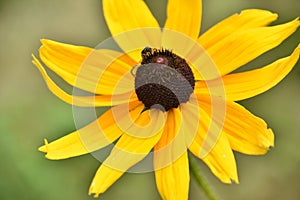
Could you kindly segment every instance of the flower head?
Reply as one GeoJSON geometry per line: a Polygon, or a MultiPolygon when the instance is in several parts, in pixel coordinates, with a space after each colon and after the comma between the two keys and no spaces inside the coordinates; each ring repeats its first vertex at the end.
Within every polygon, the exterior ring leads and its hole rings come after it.
{"type": "Polygon", "coordinates": [[[113,37],[106,44],[116,43],[123,51],[117,51],[115,46],[100,45],[97,49],[60,43],[43,39],[40,51],[40,57],[44,64],[71,85],[89,94],[81,95],[75,89],[72,95],[68,94],[51,79],[40,62],[34,57],[33,63],[37,66],[51,91],[62,100],[76,106],[93,107],[112,106],[112,108],[86,126],[68,135],[50,143],[46,142],[39,150],[46,153],[48,159],[63,159],[94,152],[115,142],[112,150],[98,170],[92,182],[89,193],[97,196],[105,191],[127,171],[147,171],[154,170],[158,190],[163,199],[188,199],[189,175],[188,150],[204,161],[214,174],[224,183],[239,182],[233,150],[250,155],[265,154],[274,144],[274,136],[272,131],[261,118],[255,116],[236,102],[255,96],[268,90],[277,84],[288,74],[299,59],[300,44],[290,56],[278,60],[266,66],[246,72],[236,73],[231,72],[278,45],[295,31],[300,24],[298,19],[275,26],[267,26],[276,19],[277,15],[268,11],[252,9],[231,16],[211,28],[200,37],[201,11],[202,2],[198,0],[184,1],[168,0],[167,17],[163,30],[159,25],[144,2],[137,0],[118,1],[114,0],[103,0],[104,17],[113,37]],[[148,156],[152,164],[138,168],[131,168],[148,156]]]}

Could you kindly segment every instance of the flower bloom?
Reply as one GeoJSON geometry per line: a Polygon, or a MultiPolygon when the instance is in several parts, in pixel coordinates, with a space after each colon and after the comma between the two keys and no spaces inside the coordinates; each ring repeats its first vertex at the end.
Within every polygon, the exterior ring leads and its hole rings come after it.
{"type": "Polygon", "coordinates": [[[268,11],[253,9],[243,11],[239,14],[235,14],[218,23],[199,37],[200,30],[202,2],[198,0],[185,1],[173,0],[168,1],[166,22],[162,30],[144,2],[139,0],[120,1],[116,0],[103,0],[104,17],[114,40],[123,51],[122,52],[106,48],[91,48],[66,44],[43,39],[39,57],[45,65],[71,85],[89,93],[91,95],[82,95],[68,94],[51,79],[40,62],[33,56],[33,62],[41,72],[51,92],[64,101],[76,106],[93,107],[112,106],[112,108],[86,126],[50,143],[45,140],[45,144],[39,150],[46,153],[46,157],[53,160],[64,159],[94,152],[115,142],[114,147],[96,173],[88,192],[97,196],[104,192],[128,170],[143,159],[149,154],[153,155],[153,163],[158,191],[163,199],[188,199],[189,175],[188,150],[203,161],[223,183],[239,183],[233,150],[250,155],[257,155],[266,153],[270,147],[274,146],[274,136],[272,131],[261,118],[255,116],[236,102],[255,96],[272,88],[288,74],[299,59],[300,45],[290,55],[258,69],[239,73],[232,72],[269,50],[277,46],[294,32],[300,24],[298,19],[275,26],[267,26],[277,19],[277,15],[268,11]]]}

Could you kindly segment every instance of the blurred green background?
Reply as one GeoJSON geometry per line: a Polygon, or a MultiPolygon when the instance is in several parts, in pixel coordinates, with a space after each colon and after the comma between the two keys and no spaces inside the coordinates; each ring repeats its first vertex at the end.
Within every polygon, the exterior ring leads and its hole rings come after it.
{"type": "MultiPolygon", "coordinates": [[[[44,155],[36,150],[42,144],[44,137],[51,141],[75,130],[72,113],[72,107],[61,101],[49,92],[37,69],[31,63],[31,53],[37,55],[37,51],[40,45],[39,39],[44,38],[52,39],[63,42],[93,47],[110,35],[105,24],[101,7],[101,1],[95,0],[84,1],[80,0],[29,0],[25,1],[15,0],[6,1],[2,0],[0,4],[0,131],[0,155],[1,159],[0,172],[0,200],[35,200],[39,199],[48,200],[75,200],[94,199],[86,194],[90,183],[100,163],[90,155],[61,161],[50,161],[44,158],[44,155]]],[[[270,127],[274,130],[276,137],[275,147],[266,156],[249,156],[236,153],[240,181],[240,185],[225,185],[215,178],[203,163],[199,162],[199,166],[220,197],[225,200],[254,199],[258,200],[271,199],[300,199],[300,153],[299,149],[300,137],[300,62],[292,72],[277,86],[271,90],[257,97],[241,102],[246,107],[255,114],[265,119],[270,127]]],[[[258,8],[267,9],[279,14],[280,18],[275,24],[294,19],[300,14],[299,0],[203,0],[203,32],[220,20],[234,13],[247,8],[258,8]]],[[[153,200],[160,199],[156,189],[153,172],[145,174],[126,174],[104,194],[100,198],[104,200],[127,199],[136,199],[153,200]]],[[[242,69],[248,69],[262,66],[279,58],[290,54],[300,41],[300,29],[295,34],[277,48],[267,53],[242,69]]],[[[147,3],[162,25],[165,17],[166,0],[156,1],[146,0],[147,3]]],[[[205,199],[202,192],[192,179],[190,189],[190,199],[205,199]]]]}

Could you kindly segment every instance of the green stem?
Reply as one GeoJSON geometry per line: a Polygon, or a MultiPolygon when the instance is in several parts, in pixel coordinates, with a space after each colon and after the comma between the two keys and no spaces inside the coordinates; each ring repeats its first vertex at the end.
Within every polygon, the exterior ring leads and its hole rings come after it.
{"type": "Polygon", "coordinates": [[[200,170],[197,165],[195,160],[192,155],[189,154],[189,161],[190,169],[198,184],[201,187],[208,198],[210,200],[217,200],[218,198],[217,196],[211,188],[204,176],[200,173],[200,170]]]}

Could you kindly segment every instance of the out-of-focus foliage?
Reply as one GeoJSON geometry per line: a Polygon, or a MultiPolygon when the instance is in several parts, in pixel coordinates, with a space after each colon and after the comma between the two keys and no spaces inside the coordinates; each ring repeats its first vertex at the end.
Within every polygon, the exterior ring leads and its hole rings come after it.
{"type": "MultiPolygon", "coordinates": [[[[1,160],[0,171],[0,200],[18,199],[27,200],[70,200],[94,199],[87,195],[89,184],[100,163],[89,155],[62,161],[48,161],[37,149],[43,142],[44,136],[51,141],[68,133],[75,129],[72,114],[72,107],[62,102],[48,91],[38,71],[31,63],[31,53],[37,54],[37,50],[40,46],[39,39],[46,38],[64,42],[89,46],[93,47],[109,36],[102,14],[101,1],[63,0],[40,1],[36,0],[21,1],[17,0],[5,1],[1,0],[0,5],[0,109],[0,153],[1,160]]],[[[243,155],[236,153],[240,180],[240,185],[224,185],[217,180],[200,161],[199,164],[204,173],[222,199],[235,200],[244,199],[248,200],[281,199],[300,199],[300,173],[299,169],[300,163],[299,143],[300,139],[300,125],[299,121],[300,109],[300,63],[296,67],[286,79],[273,89],[262,95],[242,102],[252,112],[265,119],[275,132],[276,138],[275,148],[266,155],[257,157],[243,155]]],[[[276,23],[283,22],[296,18],[300,13],[298,0],[203,0],[203,23],[202,32],[227,16],[246,8],[260,8],[270,10],[279,14],[280,18],[276,23]]],[[[156,189],[153,172],[145,174],[127,174],[116,183],[103,195],[101,199],[140,199],[149,200],[160,199],[156,189]]],[[[269,52],[242,69],[248,69],[262,66],[279,58],[290,54],[300,41],[300,34],[299,30],[278,48],[269,52]]],[[[160,1],[154,1],[146,0],[162,26],[165,18],[166,0],[160,1]]],[[[191,199],[200,199],[204,195],[192,179],[190,193],[191,199]]]]}

